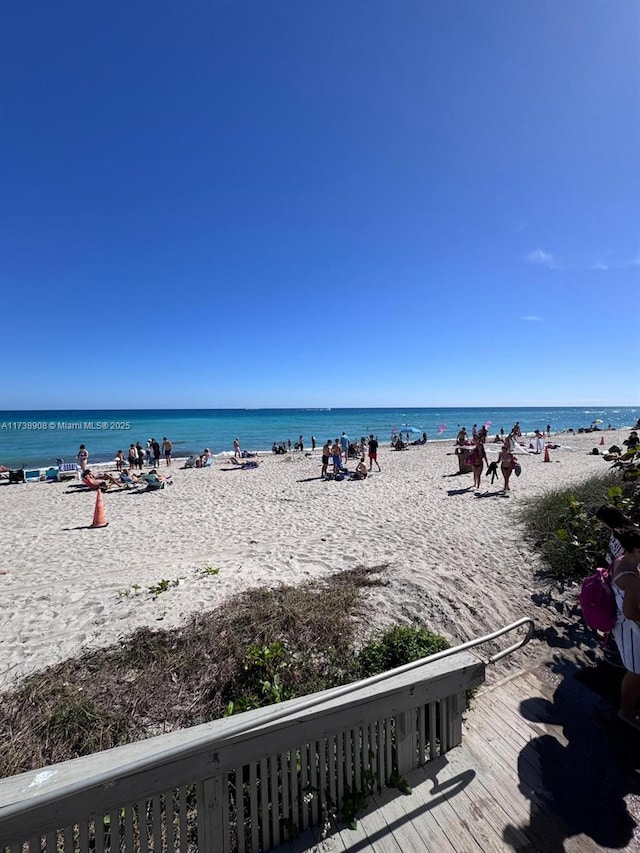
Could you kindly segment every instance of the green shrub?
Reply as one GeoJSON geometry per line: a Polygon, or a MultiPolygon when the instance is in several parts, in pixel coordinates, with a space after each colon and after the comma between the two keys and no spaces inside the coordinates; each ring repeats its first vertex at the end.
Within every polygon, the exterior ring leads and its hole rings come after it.
{"type": "Polygon", "coordinates": [[[622,489],[620,474],[610,471],[589,478],[572,486],[551,490],[542,495],[531,498],[523,505],[522,519],[533,539],[535,545],[543,554],[547,564],[544,575],[560,586],[568,580],[578,580],[590,574],[606,554],[610,532],[593,517],[594,509],[605,503],[610,503],[627,512],[630,507],[630,499],[622,489]]]}
{"type": "Polygon", "coordinates": [[[380,637],[369,642],[360,650],[359,661],[363,678],[381,673],[449,648],[449,644],[445,638],[420,627],[406,626],[395,626],[383,633],[380,637]]]}

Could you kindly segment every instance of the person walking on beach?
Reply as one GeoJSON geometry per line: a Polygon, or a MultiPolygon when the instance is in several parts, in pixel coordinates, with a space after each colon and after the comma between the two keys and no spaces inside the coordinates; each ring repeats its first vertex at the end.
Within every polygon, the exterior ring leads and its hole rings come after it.
{"type": "Polygon", "coordinates": [[[159,444],[154,437],[151,441],[151,445],[153,453],[154,464],[153,465],[154,468],[158,468],[160,463],[160,459],[161,449],[159,444]]]}
{"type": "Polygon", "coordinates": [[[311,438],[311,445],[312,451],[314,451],[316,447],[316,441],[315,436],[312,435],[311,438]]]}
{"type": "Polygon", "coordinates": [[[79,464],[82,472],[84,473],[87,469],[89,454],[84,444],[81,444],[77,455],[78,464],[79,464]]]}
{"type": "Polygon", "coordinates": [[[371,472],[374,461],[379,472],[381,469],[377,460],[378,442],[374,435],[370,433],[368,444],[369,472],[370,470],[371,472]]]}
{"type": "Polygon", "coordinates": [[[234,458],[240,457],[241,453],[239,439],[236,437],[233,441],[234,454],[234,458]]]}
{"type": "Polygon", "coordinates": [[[328,438],[322,449],[322,460],[321,477],[326,477],[329,461],[331,454],[331,440],[328,438]]]}
{"type": "Polygon", "coordinates": [[[500,466],[504,482],[503,493],[506,495],[510,490],[509,481],[516,464],[516,459],[511,450],[509,442],[507,440],[503,445],[498,454],[498,463],[500,466]]]}
{"type": "Polygon", "coordinates": [[[478,491],[481,487],[481,480],[484,463],[488,461],[483,441],[476,440],[475,448],[468,454],[467,461],[472,467],[474,487],[478,491]]]}
{"type": "Polygon", "coordinates": [[[168,467],[171,465],[172,443],[166,436],[163,437],[162,448],[165,458],[166,466],[168,467]]]}

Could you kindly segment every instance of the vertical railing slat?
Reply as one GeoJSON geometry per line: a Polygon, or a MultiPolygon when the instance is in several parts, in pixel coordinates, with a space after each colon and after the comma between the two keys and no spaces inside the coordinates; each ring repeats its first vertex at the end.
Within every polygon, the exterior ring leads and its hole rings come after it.
{"type": "Polygon", "coordinates": [[[124,850],[128,853],[135,853],[134,842],[134,817],[133,808],[131,805],[127,805],[124,809],[124,816],[123,821],[124,825],[123,830],[124,850]]]}
{"type": "Polygon", "coordinates": [[[343,805],[344,790],[345,768],[345,747],[346,733],[340,732],[335,735],[336,747],[336,765],[337,793],[336,803],[339,808],[343,805]]]}
{"type": "Polygon", "coordinates": [[[178,791],[178,822],[179,844],[179,849],[180,853],[187,853],[188,849],[188,819],[187,796],[186,786],[182,785],[178,791]]]}
{"type": "Polygon", "coordinates": [[[321,759],[320,752],[321,746],[324,754],[324,742],[313,741],[309,746],[309,784],[312,797],[310,804],[311,808],[311,826],[317,826],[318,822],[319,808],[318,810],[319,798],[321,794],[319,784],[319,769],[318,765],[321,759]]]}
{"type": "Polygon", "coordinates": [[[246,849],[246,839],[245,828],[246,819],[244,801],[244,768],[236,768],[235,773],[235,785],[236,807],[237,811],[236,820],[236,841],[238,853],[245,853],[246,849]]]}
{"type": "Polygon", "coordinates": [[[384,721],[384,732],[385,754],[385,761],[387,777],[387,781],[390,778],[394,767],[393,762],[393,740],[392,723],[391,719],[387,717],[384,721]]]}
{"type": "MultiPolygon", "coordinates": [[[[45,841],[45,849],[46,853],[57,853],[58,849],[57,838],[57,832],[50,832],[46,834],[45,841]]],[[[17,850],[17,844],[16,847],[17,850]]]]}
{"type": "Polygon", "coordinates": [[[330,742],[330,738],[323,738],[318,745],[318,787],[319,821],[325,820],[325,814],[328,810],[327,798],[328,796],[327,773],[327,759],[330,742]]]}
{"type": "Polygon", "coordinates": [[[335,808],[338,795],[337,792],[336,765],[336,758],[337,740],[335,735],[332,735],[327,738],[328,764],[328,794],[331,800],[332,805],[335,808]]]}
{"type": "Polygon", "coordinates": [[[257,764],[254,760],[249,766],[250,811],[249,814],[251,834],[251,853],[258,853],[259,849],[259,827],[258,791],[257,768],[257,764]]]}
{"type": "Polygon", "coordinates": [[[292,820],[292,816],[290,808],[290,799],[289,795],[290,789],[290,784],[289,780],[290,768],[289,757],[288,753],[280,753],[280,782],[282,809],[282,818],[283,820],[282,831],[283,841],[288,839],[292,836],[288,828],[292,820]]]}
{"type": "Polygon", "coordinates": [[[289,775],[290,791],[290,804],[292,831],[294,835],[298,833],[300,829],[300,821],[298,795],[298,778],[297,755],[297,751],[292,749],[290,754],[291,758],[289,775]]]}
{"type": "Polygon", "coordinates": [[[430,702],[428,706],[429,744],[429,756],[432,761],[438,757],[437,745],[437,727],[436,702],[430,702]]]}
{"type": "Polygon", "coordinates": [[[300,794],[301,826],[303,831],[309,829],[308,776],[309,747],[306,743],[300,747],[300,794]]]}
{"type": "Polygon", "coordinates": [[[90,841],[89,828],[90,820],[84,820],[80,823],[79,828],[78,837],[79,853],[90,853],[90,841]]]}
{"type": "Polygon", "coordinates": [[[418,731],[418,749],[419,765],[422,765],[426,759],[426,719],[425,708],[422,704],[418,709],[417,719],[418,731]]]}
{"type": "Polygon", "coordinates": [[[147,811],[147,802],[143,800],[137,803],[138,830],[139,834],[139,845],[141,853],[148,853],[148,834],[147,811]]]}
{"type": "Polygon", "coordinates": [[[269,757],[268,762],[269,781],[270,785],[271,821],[271,842],[273,847],[277,846],[281,843],[280,828],[280,811],[281,805],[279,793],[279,779],[278,754],[269,757]]]}
{"type": "Polygon", "coordinates": [[[440,743],[440,753],[444,755],[448,750],[448,703],[446,697],[438,701],[439,719],[440,743]]]}
{"type": "Polygon", "coordinates": [[[230,797],[229,776],[229,772],[223,772],[221,776],[221,807],[222,829],[222,848],[221,853],[230,853],[231,849],[230,818],[230,797]]]}
{"type": "Polygon", "coordinates": [[[116,810],[109,813],[109,823],[110,853],[120,853],[120,839],[119,814],[116,810]]]}
{"type": "Polygon", "coordinates": [[[152,797],[152,847],[153,853],[163,853],[163,841],[162,811],[160,795],[159,794],[152,797]]]}
{"type": "Polygon", "coordinates": [[[166,847],[167,853],[175,853],[175,833],[174,826],[175,814],[174,791],[166,791],[164,794],[164,807],[166,839],[166,847]]]}
{"type": "Polygon", "coordinates": [[[266,850],[270,849],[270,820],[269,808],[270,790],[268,766],[267,758],[263,757],[260,761],[260,779],[259,783],[260,789],[260,812],[261,850],[266,850]]]}

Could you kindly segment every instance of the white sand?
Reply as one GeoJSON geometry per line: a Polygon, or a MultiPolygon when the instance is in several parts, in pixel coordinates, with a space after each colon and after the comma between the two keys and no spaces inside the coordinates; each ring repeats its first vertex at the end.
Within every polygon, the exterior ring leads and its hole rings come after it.
{"type": "MultiPolygon", "coordinates": [[[[524,540],[522,528],[514,517],[523,498],[609,468],[602,458],[587,454],[600,440],[600,434],[555,438],[573,449],[551,451],[551,463],[545,464],[542,456],[519,455],[523,476],[513,477],[511,498],[499,496],[500,481],[483,477],[484,496],[479,497],[470,489],[471,475],[460,475],[451,442],[436,442],[399,453],[383,447],[378,458],[383,469],[363,482],[319,481],[320,455],[266,456],[257,470],[220,471],[221,463],[204,470],[181,470],[173,463],[174,486],[154,493],[107,493],[104,498],[108,527],[90,530],[96,493],[69,493],[67,483],[0,485],[2,540],[0,586],[2,613],[0,620],[0,688],[8,687],[14,680],[79,653],[85,648],[110,644],[142,625],[175,627],[191,614],[219,605],[229,596],[253,586],[298,582],[358,565],[388,564],[389,587],[370,592],[372,628],[415,618],[457,643],[488,632],[524,615],[532,615],[542,627],[552,625],[558,614],[531,601],[541,587],[534,575],[541,563],[524,540]],[[179,585],[153,599],[144,590],[163,579],[179,579],[179,585]],[[209,565],[220,569],[218,576],[206,576],[200,571],[209,565]],[[144,589],[126,596],[120,593],[136,583],[144,589]]],[[[605,432],[605,444],[620,443],[626,434],[605,432]]]]}

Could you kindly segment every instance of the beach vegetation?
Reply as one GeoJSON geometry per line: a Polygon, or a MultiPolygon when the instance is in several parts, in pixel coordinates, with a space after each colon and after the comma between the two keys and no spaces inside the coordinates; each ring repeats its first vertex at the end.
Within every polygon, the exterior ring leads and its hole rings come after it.
{"type": "Polygon", "coordinates": [[[203,567],[199,570],[201,575],[208,576],[217,576],[220,572],[220,567],[215,567],[211,565],[208,565],[203,567]]]}
{"type": "Polygon", "coordinates": [[[615,505],[636,521],[640,521],[640,513],[634,492],[623,479],[619,471],[614,469],[590,477],[576,484],[546,491],[525,501],[521,513],[521,517],[537,549],[542,553],[546,566],[542,575],[553,586],[563,587],[566,583],[580,580],[592,573],[597,565],[602,565],[608,548],[609,531],[594,518],[594,511],[604,503],[615,505]]]}
{"type": "MultiPolygon", "coordinates": [[[[13,689],[5,692],[0,703],[0,776],[7,776],[228,715],[351,682],[396,663],[406,663],[403,653],[422,655],[424,649],[406,640],[390,642],[395,652],[363,652],[362,639],[369,621],[366,590],[386,585],[385,565],[358,567],[302,584],[247,590],[213,611],[195,614],[184,626],[172,630],[143,627],[116,645],[95,649],[24,679],[13,689]]],[[[173,581],[158,584],[158,595],[173,586],[173,581]]]]}
{"type": "Polygon", "coordinates": [[[362,677],[372,676],[395,668],[431,655],[449,648],[449,644],[445,638],[429,631],[422,627],[403,625],[393,627],[383,633],[380,637],[370,640],[362,649],[359,654],[359,661],[362,677]]]}

